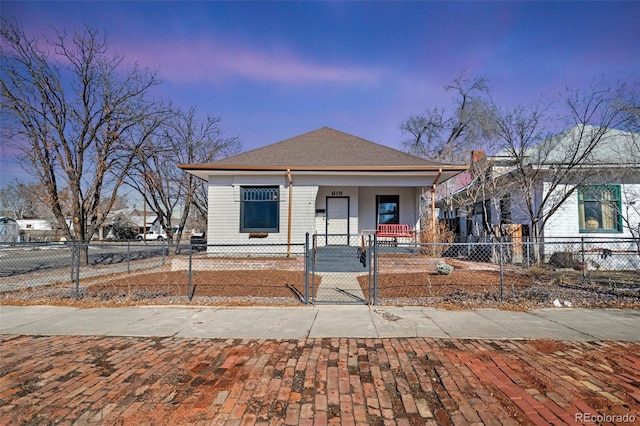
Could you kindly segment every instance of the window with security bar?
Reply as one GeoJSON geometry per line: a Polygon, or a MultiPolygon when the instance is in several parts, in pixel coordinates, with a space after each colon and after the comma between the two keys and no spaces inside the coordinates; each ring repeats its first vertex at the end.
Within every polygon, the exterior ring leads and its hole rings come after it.
{"type": "Polygon", "coordinates": [[[240,188],[240,197],[241,202],[240,209],[240,232],[246,233],[255,232],[279,232],[279,197],[280,188],[277,186],[249,186],[240,188]]]}

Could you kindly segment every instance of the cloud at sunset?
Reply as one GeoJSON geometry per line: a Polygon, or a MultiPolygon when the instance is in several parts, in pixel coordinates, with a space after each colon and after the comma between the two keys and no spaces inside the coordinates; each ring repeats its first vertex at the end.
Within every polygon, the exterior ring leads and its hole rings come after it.
{"type": "MultiPolygon", "coordinates": [[[[252,149],[325,126],[396,148],[408,137],[400,131],[401,122],[430,108],[451,108],[453,94],[443,89],[462,73],[471,78],[480,76],[488,80],[492,99],[503,106],[524,105],[559,94],[566,84],[579,88],[591,80],[603,77],[610,81],[638,78],[640,51],[638,22],[640,2],[238,2],[100,1],[92,2],[3,0],[2,16],[16,19],[29,36],[55,36],[54,28],[71,35],[88,27],[107,33],[111,53],[124,54],[127,66],[135,63],[157,73],[163,83],[154,90],[154,97],[181,107],[196,107],[200,112],[220,116],[225,132],[241,136],[243,149],[252,149]]],[[[10,169],[0,157],[1,172],[10,169]]]]}
{"type": "Polygon", "coordinates": [[[245,79],[260,82],[267,82],[283,84],[307,84],[322,83],[361,84],[368,85],[380,80],[381,72],[364,68],[339,64],[324,64],[305,59],[289,52],[263,52],[224,42],[202,41],[170,41],[136,46],[113,46],[116,50],[124,54],[128,61],[136,61],[139,65],[158,70],[162,77],[173,82],[195,82],[199,81],[220,82],[232,79],[245,79]]]}

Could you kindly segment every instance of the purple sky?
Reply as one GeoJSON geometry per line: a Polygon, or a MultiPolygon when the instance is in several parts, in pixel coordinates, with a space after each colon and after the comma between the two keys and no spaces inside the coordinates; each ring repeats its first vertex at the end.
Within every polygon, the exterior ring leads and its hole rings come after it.
{"type": "MultiPolygon", "coordinates": [[[[113,50],[124,54],[127,59],[158,71],[164,82],[158,95],[186,108],[194,105],[201,112],[222,116],[221,126],[226,133],[240,136],[245,151],[326,126],[396,148],[408,137],[398,130],[402,121],[431,107],[448,107],[451,96],[442,89],[464,70],[468,76],[485,76],[489,81],[494,99],[502,105],[525,104],[559,92],[564,85],[583,86],[589,79],[603,77],[610,81],[640,75],[640,2],[235,2],[71,1],[67,2],[3,1],[1,12],[4,17],[15,17],[30,35],[51,34],[51,26],[71,32],[87,24],[108,31],[113,50]]],[[[5,150],[0,148],[0,186],[18,175],[5,150]]]]}

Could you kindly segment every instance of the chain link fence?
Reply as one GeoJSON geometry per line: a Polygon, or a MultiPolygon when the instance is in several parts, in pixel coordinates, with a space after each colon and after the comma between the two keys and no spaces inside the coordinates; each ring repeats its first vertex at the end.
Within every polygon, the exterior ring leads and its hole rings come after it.
{"type": "Polygon", "coordinates": [[[111,302],[130,302],[175,303],[190,302],[195,298],[203,302],[226,300],[253,302],[268,299],[282,303],[308,303],[307,268],[308,244],[304,242],[295,244],[188,244],[179,246],[165,241],[153,242],[126,241],[115,243],[94,242],[85,244],[75,242],[59,243],[15,243],[0,245],[0,293],[3,298],[22,297],[33,300],[61,299],[90,301],[98,303],[111,302]]]}
{"type": "Polygon", "coordinates": [[[41,287],[56,288],[59,294],[68,294],[76,298],[81,297],[80,283],[123,273],[133,273],[143,270],[159,267],[166,264],[170,249],[175,252],[177,247],[171,247],[165,242],[142,243],[137,241],[126,241],[115,243],[97,242],[87,243],[69,242],[59,243],[33,242],[0,244],[0,292],[10,292],[41,287]]]}
{"type": "Polygon", "coordinates": [[[264,301],[283,304],[298,303],[308,303],[310,298],[309,289],[308,257],[309,253],[309,239],[307,235],[305,242],[286,244],[253,243],[241,244],[193,244],[188,255],[172,262],[172,271],[186,273],[187,285],[187,297],[190,302],[195,298],[203,301],[212,300],[225,300],[237,303],[264,301]]]}
{"type": "Polygon", "coordinates": [[[498,242],[421,244],[410,238],[377,238],[373,235],[315,235],[291,244],[248,243],[244,244],[191,244],[176,246],[166,242],[68,243],[16,243],[0,245],[0,295],[5,299],[18,296],[36,299],[59,298],[103,302],[200,303],[271,304],[346,303],[382,304],[435,304],[450,303],[460,307],[477,300],[500,303],[508,300],[517,303],[550,295],[550,289],[575,289],[609,297],[625,297],[637,301],[640,296],[640,254],[638,241],[621,239],[547,239],[543,242],[498,242]]]}
{"type": "Polygon", "coordinates": [[[376,297],[374,304],[381,300],[410,303],[418,301],[422,303],[443,302],[463,303],[480,297],[501,302],[507,300],[516,300],[530,297],[550,286],[635,298],[640,298],[640,254],[638,241],[630,239],[611,240],[579,238],[575,239],[549,239],[538,243],[529,241],[515,242],[436,243],[422,244],[411,241],[395,239],[377,240],[375,279],[376,297]]]}

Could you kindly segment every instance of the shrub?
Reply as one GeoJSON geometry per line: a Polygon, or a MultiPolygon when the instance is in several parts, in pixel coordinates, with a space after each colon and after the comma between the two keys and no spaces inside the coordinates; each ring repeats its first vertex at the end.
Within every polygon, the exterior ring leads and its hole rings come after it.
{"type": "Polygon", "coordinates": [[[436,267],[436,273],[440,275],[448,275],[452,273],[454,269],[454,267],[443,262],[440,262],[436,267]]]}
{"type": "Polygon", "coordinates": [[[478,262],[486,262],[488,263],[492,261],[492,255],[493,253],[491,245],[487,244],[475,244],[471,256],[471,260],[478,262]]]}
{"type": "Polygon", "coordinates": [[[579,263],[574,257],[573,253],[569,252],[554,252],[551,256],[549,261],[549,265],[558,268],[569,268],[573,269],[579,267],[579,263]]]}

